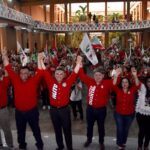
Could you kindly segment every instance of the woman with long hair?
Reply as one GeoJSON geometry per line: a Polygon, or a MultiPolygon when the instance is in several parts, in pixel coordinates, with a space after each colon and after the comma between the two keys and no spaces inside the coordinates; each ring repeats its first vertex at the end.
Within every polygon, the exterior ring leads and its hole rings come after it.
{"type": "Polygon", "coordinates": [[[135,94],[139,88],[140,86],[140,84],[137,75],[137,71],[134,69],[131,70],[131,73],[134,79],[135,84],[131,84],[130,80],[126,77],[121,78],[120,81],[119,86],[117,83],[118,76],[120,75],[121,71],[120,67],[118,70],[117,68],[113,81],[114,88],[113,89],[116,94],[116,108],[114,113],[114,117],[116,122],[117,130],[117,141],[118,149],[120,150],[124,150],[126,145],[129,129],[134,118],[135,114],[135,108],[134,104],[135,98],[135,94]]]}

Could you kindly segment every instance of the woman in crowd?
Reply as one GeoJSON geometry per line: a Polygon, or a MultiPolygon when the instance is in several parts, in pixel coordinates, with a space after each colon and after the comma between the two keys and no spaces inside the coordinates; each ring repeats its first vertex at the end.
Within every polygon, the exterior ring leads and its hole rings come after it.
{"type": "Polygon", "coordinates": [[[119,85],[117,85],[117,81],[118,77],[121,72],[121,68],[118,68],[116,71],[116,75],[115,73],[113,82],[114,86],[113,90],[115,91],[116,95],[116,109],[114,114],[115,122],[116,120],[117,132],[117,141],[118,149],[120,150],[124,150],[126,145],[129,129],[133,120],[135,115],[134,110],[135,110],[134,107],[135,94],[138,89],[139,89],[140,85],[137,75],[137,71],[132,69],[131,73],[134,79],[135,84],[131,85],[130,80],[126,77],[121,78],[120,81],[119,85]]]}
{"type": "Polygon", "coordinates": [[[143,146],[144,146],[144,150],[148,150],[148,148],[150,140],[150,76],[146,78],[145,84],[142,84],[138,94],[139,96],[137,101],[136,110],[136,117],[139,129],[138,140],[138,150],[142,150],[143,146]]]}

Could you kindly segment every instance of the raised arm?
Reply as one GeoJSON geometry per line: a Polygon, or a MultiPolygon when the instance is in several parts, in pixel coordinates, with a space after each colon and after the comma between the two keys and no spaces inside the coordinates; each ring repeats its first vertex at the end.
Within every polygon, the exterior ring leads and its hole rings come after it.
{"type": "Polygon", "coordinates": [[[118,78],[122,71],[122,69],[121,68],[117,68],[115,71],[114,75],[113,76],[113,85],[116,85],[117,83],[118,78]]]}
{"type": "Polygon", "coordinates": [[[9,61],[6,48],[5,48],[1,50],[2,57],[4,66],[7,66],[9,63],[9,61]]]}
{"type": "Polygon", "coordinates": [[[41,71],[41,69],[45,70],[46,68],[45,64],[44,66],[44,60],[43,62],[44,58],[44,53],[42,52],[40,53],[38,53],[38,69],[40,69],[41,71]]]}
{"type": "Polygon", "coordinates": [[[139,81],[138,77],[137,76],[137,70],[136,69],[132,69],[131,72],[132,76],[133,75],[136,87],[137,86],[138,86],[140,82],[139,81]]]}
{"type": "Polygon", "coordinates": [[[20,79],[18,75],[12,68],[9,62],[9,61],[6,48],[2,49],[4,50],[1,50],[2,57],[4,66],[6,71],[5,72],[5,76],[9,75],[9,76],[13,83],[14,82],[19,80],[17,79],[20,79]]]}
{"type": "Polygon", "coordinates": [[[74,69],[74,72],[77,74],[78,73],[80,68],[82,64],[82,60],[83,60],[81,56],[77,55],[79,56],[77,56],[76,65],[74,69]]]}
{"type": "Polygon", "coordinates": [[[38,56],[38,69],[41,69],[46,70],[46,67],[44,63],[44,57],[45,59],[44,54],[43,52],[41,53],[39,53],[38,56]]]}

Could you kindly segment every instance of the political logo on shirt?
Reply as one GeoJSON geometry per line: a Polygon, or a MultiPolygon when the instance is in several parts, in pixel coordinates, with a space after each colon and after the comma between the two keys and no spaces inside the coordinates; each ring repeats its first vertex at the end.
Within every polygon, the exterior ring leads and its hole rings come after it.
{"type": "Polygon", "coordinates": [[[67,85],[66,82],[62,83],[63,88],[64,87],[68,86],[67,85]]]}

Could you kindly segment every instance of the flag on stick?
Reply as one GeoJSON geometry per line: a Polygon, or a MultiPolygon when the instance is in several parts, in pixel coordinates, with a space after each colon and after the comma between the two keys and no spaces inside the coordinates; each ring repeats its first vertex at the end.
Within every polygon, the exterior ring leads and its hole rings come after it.
{"type": "Polygon", "coordinates": [[[94,50],[93,49],[91,43],[87,34],[86,32],[85,34],[82,41],[80,45],[80,47],[82,51],[86,56],[89,61],[94,65],[96,65],[98,62],[98,60],[94,50]]]}
{"type": "Polygon", "coordinates": [[[26,65],[28,62],[28,58],[21,46],[19,42],[17,40],[17,49],[19,50],[20,58],[20,59],[22,66],[26,66],[26,65]]]}

